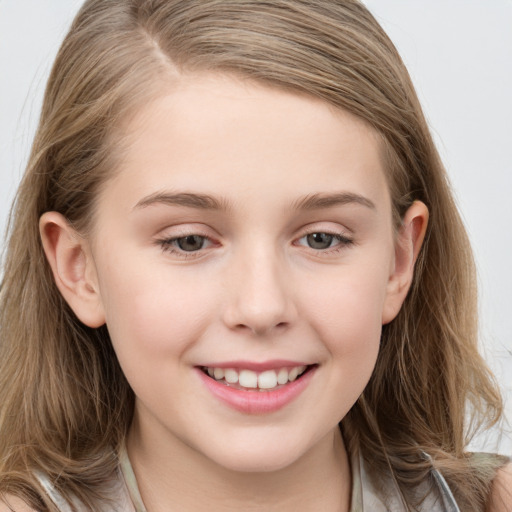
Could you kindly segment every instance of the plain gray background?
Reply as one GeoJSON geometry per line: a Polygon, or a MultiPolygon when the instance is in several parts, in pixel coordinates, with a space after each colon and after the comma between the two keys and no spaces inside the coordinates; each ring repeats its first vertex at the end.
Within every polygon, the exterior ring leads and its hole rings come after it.
{"type": "MultiPolygon", "coordinates": [[[[366,3],[396,44],[412,76],[449,174],[475,250],[480,280],[482,348],[506,395],[508,419],[512,419],[512,72],[512,0],[367,0],[366,3]]],[[[45,82],[58,47],[82,0],[0,0],[0,228],[4,229],[7,223],[8,210],[24,167],[37,121],[45,82]]],[[[512,454],[512,436],[508,432],[499,442],[499,451],[512,454]]],[[[497,449],[487,441],[485,450],[497,449]]],[[[479,440],[475,446],[484,447],[484,440],[479,440]]]]}

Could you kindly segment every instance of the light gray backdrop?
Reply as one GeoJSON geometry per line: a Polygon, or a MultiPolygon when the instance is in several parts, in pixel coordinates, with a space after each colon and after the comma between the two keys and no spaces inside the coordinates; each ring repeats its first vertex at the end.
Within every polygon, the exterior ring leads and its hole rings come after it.
{"type": "MultiPolygon", "coordinates": [[[[512,0],[366,0],[367,4],[394,41],[408,66],[448,170],[475,249],[480,278],[482,347],[506,394],[508,417],[512,418],[512,92],[512,0]]],[[[25,163],[38,116],[45,82],[54,56],[72,18],[82,1],[78,0],[0,0],[0,228],[4,230],[10,204],[25,163]]],[[[500,451],[512,454],[512,436],[506,434],[499,442],[500,451]]],[[[475,445],[483,447],[484,441],[479,440],[475,445]]],[[[486,449],[496,449],[487,443],[486,449]]]]}

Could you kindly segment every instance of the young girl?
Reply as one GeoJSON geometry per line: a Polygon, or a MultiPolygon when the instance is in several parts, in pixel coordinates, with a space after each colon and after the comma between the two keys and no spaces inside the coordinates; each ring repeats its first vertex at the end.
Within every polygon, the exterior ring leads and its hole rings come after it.
{"type": "Polygon", "coordinates": [[[363,5],[356,1],[251,0],[88,0],[75,20],[57,58],[46,93],[39,129],[13,211],[0,303],[0,510],[96,511],[295,510],[335,512],[424,511],[507,511],[512,507],[511,478],[504,457],[467,453],[466,445],[477,428],[494,425],[501,413],[499,394],[476,348],[474,269],[466,235],[408,74],[391,42],[363,5]]]}

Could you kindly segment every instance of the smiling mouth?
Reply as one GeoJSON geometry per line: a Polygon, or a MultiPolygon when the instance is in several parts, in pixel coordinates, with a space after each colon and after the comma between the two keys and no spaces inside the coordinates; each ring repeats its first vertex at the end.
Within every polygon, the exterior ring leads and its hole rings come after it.
{"type": "Polygon", "coordinates": [[[286,367],[258,372],[247,369],[224,368],[214,367],[202,367],[201,371],[219,383],[231,388],[247,391],[256,391],[265,392],[277,390],[299,379],[316,365],[300,365],[302,366],[286,367]]]}

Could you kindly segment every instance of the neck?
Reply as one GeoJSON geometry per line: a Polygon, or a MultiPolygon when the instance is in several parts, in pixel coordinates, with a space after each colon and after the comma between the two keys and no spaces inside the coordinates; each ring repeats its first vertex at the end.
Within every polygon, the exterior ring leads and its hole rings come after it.
{"type": "Polygon", "coordinates": [[[142,497],[148,512],[161,512],[171,510],[178,510],[186,512],[204,509],[214,512],[223,512],[243,510],[258,510],[286,512],[299,510],[304,511],[349,512],[351,482],[349,462],[341,434],[337,427],[291,464],[276,471],[247,472],[233,471],[214,462],[168,433],[164,438],[149,431],[136,415],[127,439],[127,449],[142,497]]]}

